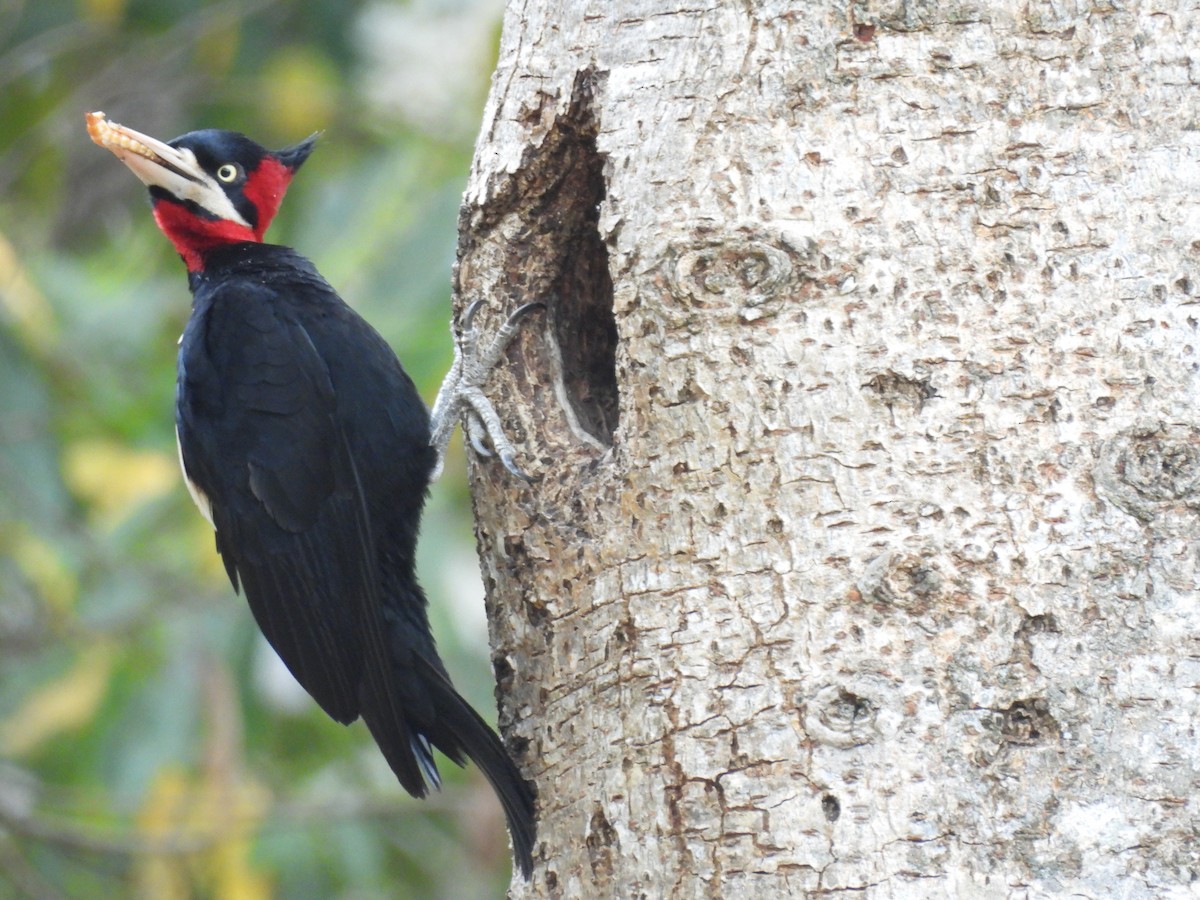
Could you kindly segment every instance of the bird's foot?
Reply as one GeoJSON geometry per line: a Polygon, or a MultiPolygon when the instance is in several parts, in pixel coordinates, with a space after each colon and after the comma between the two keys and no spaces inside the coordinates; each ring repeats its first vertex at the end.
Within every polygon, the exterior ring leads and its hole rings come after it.
{"type": "Polygon", "coordinates": [[[499,415],[482,389],[488,375],[518,332],[522,322],[532,312],[545,308],[545,304],[538,302],[523,304],[507,318],[488,345],[481,349],[474,319],[483,301],[477,300],[469,306],[464,316],[461,340],[456,344],[453,364],[440,389],[433,408],[431,442],[437,453],[437,462],[433,478],[441,474],[445,452],[456,423],[462,419],[465,436],[477,453],[483,456],[497,456],[508,471],[526,481],[532,480],[515,463],[516,451],[504,431],[499,415]]]}

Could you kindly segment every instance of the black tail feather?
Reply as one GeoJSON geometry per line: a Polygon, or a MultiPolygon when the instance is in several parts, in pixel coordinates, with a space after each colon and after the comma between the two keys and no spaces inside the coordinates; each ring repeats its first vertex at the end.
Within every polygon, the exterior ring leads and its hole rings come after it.
{"type": "Polygon", "coordinates": [[[359,696],[361,717],[404,790],[415,798],[427,797],[430,782],[436,788],[440,787],[440,778],[429,778],[429,768],[436,769],[427,743],[411,726],[409,721],[393,704],[391,695],[383,690],[369,690],[376,687],[368,677],[359,696]]]}
{"type": "Polygon", "coordinates": [[[413,755],[416,760],[425,779],[436,790],[440,790],[442,785],[440,774],[437,769],[430,744],[422,734],[417,733],[412,736],[410,744],[413,755]]]}
{"type": "Polygon", "coordinates": [[[429,748],[430,743],[461,767],[471,760],[479,767],[497,795],[505,814],[516,860],[525,879],[530,879],[532,871],[532,854],[536,833],[533,789],[516,768],[496,733],[458,693],[441,669],[417,653],[413,653],[414,673],[421,688],[421,712],[411,716],[412,708],[402,711],[396,708],[397,698],[390,696],[378,685],[371,691],[373,679],[365,679],[361,711],[364,720],[396,776],[407,792],[416,797],[426,797],[430,783],[437,788],[440,784],[429,748]]]}
{"type": "Polygon", "coordinates": [[[422,657],[417,656],[417,669],[437,712],[437,720],[425,735],[429,741],[451,759],[462,765],[464,754],[478,766],[494,790],[505,813],[516,859],[524,878],[529,880],[532,870],[532,852],[536,834],[534,814],[534,792],[512,761],[497,735],[469,704],[460,696],[443,673],[422,657]]]}

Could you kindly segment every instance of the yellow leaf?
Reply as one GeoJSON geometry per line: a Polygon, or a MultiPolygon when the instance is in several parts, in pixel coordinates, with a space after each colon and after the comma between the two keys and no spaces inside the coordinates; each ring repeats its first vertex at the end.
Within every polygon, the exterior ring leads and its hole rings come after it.
{"type": "Polygon", "coordinates": [[[311,48],[288,47],[275,54],[265,65],[260,77],[265,98],[261,108],[270,118],[270,125],[275,132],[300,138],[309,134],[332,118],[337,100],[337,77],[335,69],[327,59],[311,48]]]}
{"type": "Polygon", "coordinates": [[[57,549],[51,544],[21,525],[10,531],[0,532],[0,550],[11,558],[24,576],[35,588],[54,619],[64,618],[73,609],[78,592],[78,583],[74,572],[70,569],[57,549]]]}
{"type": "Polygon", "coordinates": [[[71,668],[62,677],[38,689],[0,727],[0,754],[18,756],[26,754],[48,739],[92,721],[106,693],[116,657],[113,649],[108,643],[97,643],[85,649],[71,668]]]}
{"type": "MultiPolygon", "coordinates": [[[[154,846],[175,837],[186,837],[190,832],[190,790],[183,772],[173,768],[164,768],[158,772],[138,816],[138,826],[154,846]]],[[[137,857],[133,873],[137,896],[149,900],[187,900],[191,895],[185,857],[180,854],[161,852],[150,852],[137,857]]]]}
{"type": "Polygon", "coordinates": [[[250,852],[252,848],[252,834],[249,827],[241,827],[236,829],[216,846],[213,851],[214,895],[222,900],[268,900],[272,896],[271,883],[267,877],[253,869],[249,861],[250,852]]]}
{"type": "Polygon", "coordinates": [[[119,23],[123,15],[126,5],[125,0],[80,0],[79,4],[82,16],[94,22],[110,25],[119,23]]]}
{"type": "Polygon", "coordinates": [[[235,13],[225,15],[218,15],[204,31],[196,36],[195,47],[195,54],[197,66],[207,71],[211,77],[225,77],[236,60],[241,38],[240,21],[235,13]]]}
{"type": "Polygon", "coordinates": [[[185,900],[193,896],[209,896],[225,900],[269,900],[273,895],[270,879],[252,867],[250,857],[254,833],[267,811],[270,797],[263,788],[251,782],[238,780],[231,785],[223,773],[209,776],[200,782],[191,781],[178,769],[170,768],[159,771],[138,817],[138,826],[149,848],[173,842],[198,848],[193,852],[149,852],[138,857],[134,873],[138,896],[147,900],[185,900]]]}
{"type": "Polygon", "coordinates": [[[64,478],[76,495],[90,504],[104,525],[112,526],[143,503],[161,496],[175,487],[180,477],[177,462],[172,455],[154,451],[132,449],[116,442],[102,439],[80,440],[66,448],[63,458],[64,478]]]}
{"type": "Polygon", "coordinates": [[[16,330],[30,347],[36,350],[46,350],[56,337],[57,327],[52,309],[46,299],[37,289],[20,263],[16,252],[10,243],[0,234],[0,311],[6,312],[16,325],[16,330]]]}

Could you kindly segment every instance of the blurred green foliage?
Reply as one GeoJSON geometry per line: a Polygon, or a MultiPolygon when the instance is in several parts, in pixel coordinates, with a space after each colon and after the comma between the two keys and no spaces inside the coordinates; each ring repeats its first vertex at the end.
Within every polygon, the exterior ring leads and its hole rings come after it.
{"type": "MultiPolygon", "coordinates": [[[[269,239],[298,247],[388,337],[429,400],[450,361],[449,286],[457,211],[473,135],[463,124],[478,121],[491,60],[481,57],[463,80],[461,57],[447,55],[459,92],[427,102],[405,94],[403,75],[388,71],[387,25],[404,34],[405,17],[421,17],[432,66],[446,48],[495,44],[496,5],[421,3],[259,2],[193,4],[177,0],[0,0],[0,897],[293,898],[495,896],[507,882],[509,863],[502,816],[479,774],[444,764],[447,787],[424,804],[404,796],[363,727],[343,728],[327,719],[280,671],[222,572],[209,528],[192,506],[178,476],[172,414],[175,344],[190,309],[184,269],[149,217],[144,189],[113,157],[87,141],[82,114],[93,109],[162,139],[199,127],[228,127],[279,147],[322,129],[321,145],[296,179],[269,239]],[[379,101],[398,93],[424,110],[446,104],[445,126],[406,123],[402,105],[379,101]]],[[[457,449],[427,511],[421,563],[443,652],[463,691],[482,710],[494,709],[460,454],[457,449]]]]}

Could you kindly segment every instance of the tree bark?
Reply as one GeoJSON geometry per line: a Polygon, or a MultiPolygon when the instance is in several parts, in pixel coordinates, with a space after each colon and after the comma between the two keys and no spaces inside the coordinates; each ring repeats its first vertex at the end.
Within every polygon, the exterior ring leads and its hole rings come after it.
{"type": "Polygon", "coordinates": [[[498,63],[461,219],[458,302],[487,296],[493,324],[522,301],[545,300],[549,310],[517,342],[491,387],[535,482],[520,484],[492,462],[474,466],[475,498],[504,729],[519,761],[539,788],[539,866],[523,897],[786,897],[855,890],[868,897],[1184,896],[1200,878],[1200,604],[1197,591],[1200,473],[1197,262],[1200,258],[1200,16],[1172,3],[752,1],[701,5],[644,0],[513,0],[506,13],[498,63]]]}

